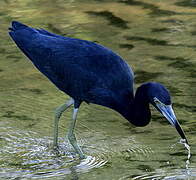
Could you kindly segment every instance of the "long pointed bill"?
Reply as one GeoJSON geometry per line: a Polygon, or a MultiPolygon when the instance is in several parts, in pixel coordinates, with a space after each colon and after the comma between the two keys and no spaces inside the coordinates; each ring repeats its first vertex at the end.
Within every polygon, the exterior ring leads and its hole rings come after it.
{"type": "Polygon", "coordinates": [[[178,121],[179,120],[177,120],[171,105],[166,105],[158,103],[156,103],[156,105],[160,111],[171,124],[173,126],[174,126],[180,135],[182,139],[184,139],[187,144],[188,144],[187,138],[185,136],[184,132],[181,127],[178,121]]]}

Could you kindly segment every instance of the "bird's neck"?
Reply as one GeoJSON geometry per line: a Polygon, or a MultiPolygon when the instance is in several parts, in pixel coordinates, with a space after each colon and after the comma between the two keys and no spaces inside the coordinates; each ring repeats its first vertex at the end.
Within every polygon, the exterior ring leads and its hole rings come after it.
{"type": "Polygon", "coordinates": [[[125,103],[126,109],[125,111],[120,112],[129,122],[136,126],[145,126],[149,123],[151,118],[151,114],[149,106],[148,89],[148,87],[144,86],[140,86],[137,90],[135,96],[129,103],[125,103]]]}

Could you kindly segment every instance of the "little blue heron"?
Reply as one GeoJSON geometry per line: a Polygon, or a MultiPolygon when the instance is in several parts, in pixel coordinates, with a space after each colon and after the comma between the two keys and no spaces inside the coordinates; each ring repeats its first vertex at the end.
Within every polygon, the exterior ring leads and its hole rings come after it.
{"type": "Polygon", "coordinates": [[[169,92],[162,84],[154,82],[148,82],[141,85],[137,90],[135,94],[133,89],[134,83],[134,76],[131,67],[118,55],[111,50],[101,45],[89,41],[66,37],[54,34],[43,29],[36,29],[28,26],[13,20],[9,34],[16,44],[22,51],[32,62],[39,71],[40,71],[62,91],[72,98],[66,103],[57,108],[55,112],[54,131],[54,148],[58,148],[58,123],[61,115],[66,109],[72,105],[74,105],[73,116],[68,133],[68,137],[69,141],[81,159],[85,157],[81,149],[77,144],[76,138],[74,134],[74,129],[78,110],[82,102],[98,104],[113,109],[119,113],[131,123],[136,126],[145,126],[150,122],[151,116],[149,105],[151,103],[176,129],[182,138],[188,143],[184,133],[180,125],[175,116],[171,103],[171,98],[169,92]]]}

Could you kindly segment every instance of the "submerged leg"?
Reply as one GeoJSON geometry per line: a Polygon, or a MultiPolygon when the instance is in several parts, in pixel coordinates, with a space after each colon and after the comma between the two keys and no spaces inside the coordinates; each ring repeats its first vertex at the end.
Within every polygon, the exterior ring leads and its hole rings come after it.
{"type": "Polygon", "coordinates": [[[76,120],[77,116],[78,108],[74,108],[73,112],[73,116],[72,120],[70,124],[68,135],[68,137],[69,141],[75,150],[79,155],[80,159],[84,159],[85,157],[85,156],[82,151],[80,147],[78,146],[76,138],[74,133],[75,123],[76,125],[76,120]]]}
{"type": "Polygon", "coordinates": [[[62,105],[55,110],[54,126],[54,136],[53,147],[56,148],[57,148],[58,144],[58,126],[59,120],[63,112],[68,108],[74,103],[74,100],[72,99],[71,98],[68,102],[62,105]]]}

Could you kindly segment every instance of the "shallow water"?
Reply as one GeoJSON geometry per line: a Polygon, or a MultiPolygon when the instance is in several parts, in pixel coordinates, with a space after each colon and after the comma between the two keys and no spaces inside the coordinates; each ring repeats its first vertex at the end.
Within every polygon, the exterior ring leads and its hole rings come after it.
{"type": "Polygon", "coordinates": [[[1,0],[0,5],[0,34],[1,38],[0,47],[0,118],[0,179],[115,179],[155,179],[171,180],[176,179],[196,179],[196,120],[195,82],[196,56],[196,21],[196,1],[176,0],[170,1],[142,0],[98,0],[94,1],[76,0],[37,0],[33,1],[27,0],[1,0]],[[71,109],[64,114],[60,122],[60,145],[58,154],[52,150],[53,110],[69,98],[52,85],[48,80],[40,74],[16,47],[7,34],[7,28],[12,20],[17,20],[35,27],[43,28],[62,35],[94,41],[102,44],[119,53],[132,67],[135,73],[136,88],[145,81],[157,81],[166,85],[172,94],[174,105],[174,110],[185,132],[191,146],[191,158],[188,157],[188,152],[181,142],[177,133],[161,115],[152,108],[152,121],[147,127],[137,128],[131,125],[117,113],[109,109],[96,105],[88,105],[84,103],[81,107],[79,112],[76,133],[80,145],[88,158],[84,160],[79,160],[65,137],[69,121],[71,117],[71,109]]]}

